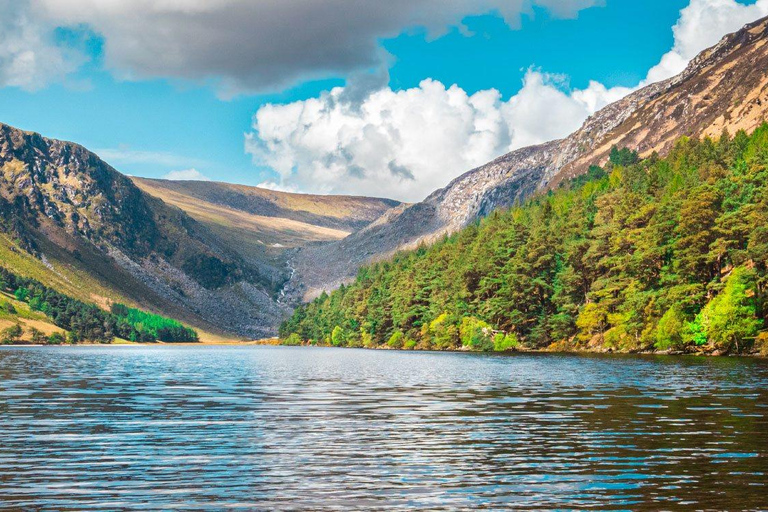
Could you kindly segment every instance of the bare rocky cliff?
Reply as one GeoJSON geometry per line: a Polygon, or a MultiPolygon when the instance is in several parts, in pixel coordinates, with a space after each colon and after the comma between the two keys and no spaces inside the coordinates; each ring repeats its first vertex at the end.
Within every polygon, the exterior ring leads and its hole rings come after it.
{"type": "Polygon", "coordinates": [[[640,89],[592,115],[578,131],[565,139],[514,151],[457,178],[418,204],[394,209],[375,223],[341,241],[304,248],[293,257],[292,264],[296,270],[286,290],[294,296],[309,299],[352,278],[361,265],[451,233],[498,208],[508,207],[532,194],[584,173],[591,164],[604,164],[613,145],[637,149],[643,156],[655,152],[665,154],[680,136],[717,136],[725,129],[732,133],[740,129],[750,131],[764,121],[768,104],[768,19],[762,19],[746,26],[696,57],[680,75],[640,89]]]}

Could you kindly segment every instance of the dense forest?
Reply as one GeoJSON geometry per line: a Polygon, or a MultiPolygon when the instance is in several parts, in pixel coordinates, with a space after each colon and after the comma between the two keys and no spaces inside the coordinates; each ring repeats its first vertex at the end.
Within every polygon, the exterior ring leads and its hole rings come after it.
{"type": "Polygon", "coordinates": [[[515,348],[572,350],[661,351],[697,351],[715,353],[743,353],[768,350],[766,282],[768,278],[768,124],[749,135],[743,132],[713,140],[680,139],[665,159],[654,155],[641,161],[633,151],[614,149],[605,167],[593,166],[588,173],[555,190],[537,195],[518,207],[499,212],[433,245],[395,255],[393,259],[362,268],[354,282],[299,308],[281,327],[280,336],[285,344],[322,343],[340,346],[446,349],[506,350],[515,348]]]}
{"type": "MultiPolygon", "coordinates": [[[[168,342],[198,342],[198,335],[193,329],[186,327],[177,321],[118,304],[114,304],[110,311],[106,311],[93,304],[88,304],[65,295],[45,286],[38,281],[18,276],[0,266],[0,291],[12,294],[17,300],[28,303],[30,309],[43,313],[58,327],[68,331],[67,341],[71,343],[92,342],[110,343],[117,337],[132,341],[145,342],[163,341],[168,342]]],[[[13,307],[10,303],[0,304],[4,308],[13,307]]]]}

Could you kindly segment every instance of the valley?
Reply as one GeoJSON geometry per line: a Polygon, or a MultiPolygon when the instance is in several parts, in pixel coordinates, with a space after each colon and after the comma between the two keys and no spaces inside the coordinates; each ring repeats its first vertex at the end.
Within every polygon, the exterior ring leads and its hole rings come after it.
{"type": "Polygon", "coordinates": [[[667,156],[682,138],[719,137],[721,132],[754,131],[764,119],[768,97],[768,20],[751,23],[693,59],[681,75],[643,87],[592,115],[579,130],[564,139],[516,150],[466,173],[414,205],[376,198],[285,193],[247,186],[205,181],[173,181],[124,176],[86,148],[0,125],[0,248],[5,265],[74,297],[107,308],[116,301],[176,318],[210,335],[248,339],[271,338],[296,306],[352,282],[360,267],[387,260],[402,250],[410,250],[439,241],[494,213],[566,186],[595,166],[606,166],[611,148],[629,148],[647,160],[667,156]]]}

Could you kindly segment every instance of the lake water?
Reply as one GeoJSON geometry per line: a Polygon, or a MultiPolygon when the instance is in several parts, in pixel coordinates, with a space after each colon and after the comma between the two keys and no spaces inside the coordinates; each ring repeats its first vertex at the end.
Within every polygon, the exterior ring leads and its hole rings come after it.
{"type": "Polygon", "coordinates": [[[0,507],[11,509],[242,509],[250,510],[537,509],[548,508],[756,510],[768,507],[768,360],[724,358],[536,355],[493,356],[476,354],[396,352],[337,349],[261,347],[38,347],[0,349],[0,507]]]}

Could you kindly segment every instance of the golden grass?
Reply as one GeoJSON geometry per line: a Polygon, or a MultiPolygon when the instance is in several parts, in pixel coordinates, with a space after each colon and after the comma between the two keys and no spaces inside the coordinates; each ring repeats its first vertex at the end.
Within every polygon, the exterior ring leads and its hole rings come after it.
{"type": "Polygon", "coordinates": [[[221,228],[238,233],[240,239],[251,239],[250,242],[266,246],[270,244],[278,243],[286,247],[293,247],[308,242],[339,240],[350,234],[346,231],[319,226],[291,219],[256,215],[205,201],[176,191],[160,187],[153,181],[134,180],[143,191],[183,210],[192,217],[213,229],[221,228]]]}

